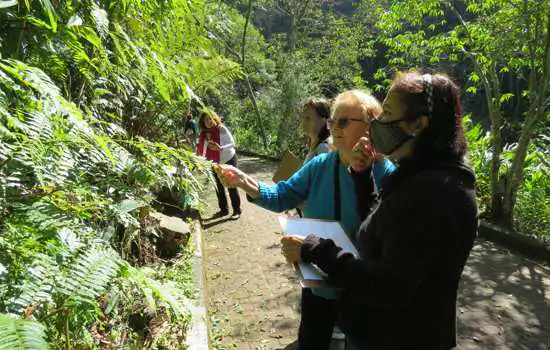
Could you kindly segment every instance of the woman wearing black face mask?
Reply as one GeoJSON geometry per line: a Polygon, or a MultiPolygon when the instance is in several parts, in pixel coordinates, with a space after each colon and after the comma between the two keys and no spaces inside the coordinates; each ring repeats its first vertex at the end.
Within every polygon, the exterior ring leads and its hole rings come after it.
{"type": "Polygon", "coordinates": [[[382,195],[379,203],[361,226],[356,241],[361,257],[356,257],[344,252],[331,240],[320,239],[311,234],[303,241],[296,237],[283,238],[283,251],[288,261],[313,262],[328,275],[331,283],[344,289],[340,301],[340,327],[358,349],[396,350],[400,349],[447,350],[456,346],[456,300],[459,279],[474,241],[477,229],[477,211],[474,188],[475,178],[473,173],[464,163],[466,144],[461,122],[462,116],[458,87],[444,75],[424,75],[413,72],[398,74],[383,104],[383,113],[380,119],[371,123],[370,135],[378,152],[385,154],[399,163],[398,170],[382,182],[382,195]]]}

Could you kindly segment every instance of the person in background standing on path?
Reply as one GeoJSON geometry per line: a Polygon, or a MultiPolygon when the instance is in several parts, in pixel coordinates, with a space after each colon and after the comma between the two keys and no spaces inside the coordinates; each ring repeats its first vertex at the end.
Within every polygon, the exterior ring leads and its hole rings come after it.
{"type": "MultiPolygon", "coordinates": [[[[325,99],[311,97],[313,98],[308,99],[303,106],[301,118],[302,122],[301,124],[303,133],[309,138],[308,152],[303,163],[304,165],[318,155],[330,152],[330,145],[332,141],[330,137],[330,131],[327,122],[330,117],[330,102],[325,99]]],[[[305,207],[305,203],[302,203],[296,210],[299,216],[303,218],[303,211],[305,207]]]]}
{"type": "Polygon", "coordinates": [[[184,116],[184,134],[186,142],[192,149],[196,149],[196,141],[199,133],[198,130],[197,124],[192,115],[190,111],[187,111],[184,116]]]}
{"type": "Polygon", "coordinates": [[[330,152],[330,145],[332,141],[330,137],[330,131],[328,127],[327,122],[330,117],[330,103],[326,99],[318,98],[309,98],[303,106],[302,115],[302,129],[309,139],[309,146],[307,155],[303,164],[305,164],[317,155],[330,152]]]}
{"type": "Polygon", "coordinates": [[[283,253],[289,263],[301,261],[314,264],[327,274],[330,285],[343,288],[338,305],[339,325],[353,345],[359,349],[393,350],[412,349],[435,350],[450,350],[456,346],[456,304],[459,281],[476,236],[478,224],[478,215],[475,192],[475,174],[465,163],[467,143],[462,124],[462,109],[460,101],[460,90],[452,80],[441,74],[423,74],[411,72],[397,75],[383,105],[383,115],[370,124],[370,134],[375,150],[394,159],[399,165],[398,169],[383,181],[381,199],[355,236],[360,258],[344,252],[331,239],[320,239],[313,234],[304,238],[288,236],[282,238],[283,253]]]}
{"type": "MultiPolygon", "coordinates": [[[[294,208],[305,201],[304,217],[308,218],[339,221],[347,234],[354,240],[353,236],[362,221],[357,205],[358,198],[369,205],[373,203],[382,179],[393,171],[395,167],[390,161],[383,159],[377,160],[367,135],[370,123],[377,118],[382,111],[380,104],[374,97],[360,90],[350,90],[338,95],[333,104],[332,117],[327,122],[331,129],[336,151],[319,155],[308,162],[289,179],[272,186],[259,182],[238,169],[226,166],[216,169],[224,184],[230,187],[239,187],[247,193],[249,201],[271,211],[278,212],[294,208]],[[356,193],[350,168],[368,173],[363,189],[366,193],[356,193]]],[[[333,288],[302,288],[301,317],[298,340],[300,350],[329,350],[337,315],[336,299],[341,291],[333,288]]]]}
{"type": "MultiPolygon", "coordinates": [[[[197,154],[204,157],[213,162],[219,164],[228,164],[237,168],[237,157],[234,138],[226,126],[221,123],[221,118],[213,111],[205,110],[200,114],[199,123],[201,130],[197,147],[197,154]]],[[[216,184],[218,203],[220,211],[214,217],[222,217],[229,214],[228,206],[225,189],[215,171],[214,176],[216,184]]],[[[241,208],[240,197],[237,188],[229,188],[229,194],[233,211],[231,218],[233,220],[239,219],[241,214],[241,208]]]]}

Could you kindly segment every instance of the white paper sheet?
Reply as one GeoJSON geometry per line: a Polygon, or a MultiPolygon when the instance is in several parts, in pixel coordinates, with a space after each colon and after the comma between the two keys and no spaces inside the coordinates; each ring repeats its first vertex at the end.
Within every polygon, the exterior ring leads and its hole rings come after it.
{"type": "MultiPolygon", "coordinates": [[[[358,252],[343,229],[339,222],[333,221],[328,221],[312,219],[294,218],[280,216],[279,221],[285,235],[293,235],[303,237],[305,238],[308,234],[313,234],[319,237],[327,239],[331,239],[340,247],[345,251],[349,252],[356,256],[359,256],[358,252]]],[[[314,266],[310,264],[299,263],[299,268],[304,280],[323,280],[324,273],[314,266]]]]}

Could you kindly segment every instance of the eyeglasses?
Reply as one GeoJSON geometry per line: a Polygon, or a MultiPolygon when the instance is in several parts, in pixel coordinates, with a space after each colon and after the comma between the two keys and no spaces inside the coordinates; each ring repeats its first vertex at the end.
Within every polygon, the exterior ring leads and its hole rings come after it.
{"type": "Polygon", "coordinates": [[[348,127],[352,121],[367,123],[364,119],[354,118],[342,117],[344,118],[332,119],[332,118],[327,120],[328,127],[332,129],[332,128],[337,127],[340,129],[344,129],[348,127]]]}

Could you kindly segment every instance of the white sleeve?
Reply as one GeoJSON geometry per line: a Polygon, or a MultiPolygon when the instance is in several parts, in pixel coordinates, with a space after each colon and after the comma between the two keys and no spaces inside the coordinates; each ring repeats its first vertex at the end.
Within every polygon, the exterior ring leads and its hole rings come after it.
{"type": "Polygon", "coordinates": [[[223,149],[234,147],[235,144],[234,139],[232,135],[228,129],[223,125],[221,125],[220,134],[220,148],[223,149]]]}

